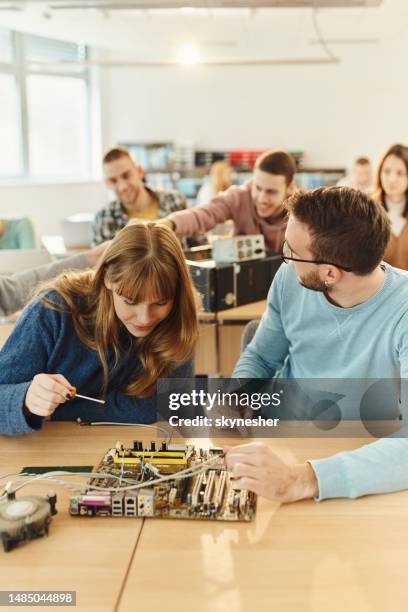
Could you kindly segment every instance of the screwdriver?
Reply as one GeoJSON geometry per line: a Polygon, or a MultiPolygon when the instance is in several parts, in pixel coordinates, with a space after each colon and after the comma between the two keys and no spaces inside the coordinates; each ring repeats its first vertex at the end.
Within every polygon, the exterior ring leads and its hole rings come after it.
{"type": "Polygon", "coordinates": [[[78,398],[79,398],[91,401],[102,404],[105,404],[105,401],[103,400],[98,399],[83,395],[77,393],[76,388],[72,387],[70,393],[71,395],[71,399],[78,398]]]}

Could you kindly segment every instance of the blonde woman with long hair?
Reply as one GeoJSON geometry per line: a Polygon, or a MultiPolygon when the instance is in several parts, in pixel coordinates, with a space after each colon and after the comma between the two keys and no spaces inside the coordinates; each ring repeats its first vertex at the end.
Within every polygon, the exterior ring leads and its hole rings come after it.
{"type": "Polygon", "coordinates": [[[197,194],[196,202],[198,205],[202,204],[206,204],[217,195],[217,194],[226,190],[233,184],[233,168],[228,162],[222,161],[217,161],[211,165],[209,180],[204,183],[197,194]]]}
{"type": "Polygon", "coordinates": [[[46,416],[58,420],[85,420],[148,423],[156,419],[156,382],[161,377],[191,377],[191,362],[198,334],[195,294],[179,242],[171,230],[159,224],[140,223],[128,226],[119,232],[107,249],[95,270],[62,275],[41,288],[39,294],[25,310],[0,354],[0,433],[15,435],[41,429],[46,416]],[[74,397],[76,393],[104,400],[104,405],[74,397]]]}

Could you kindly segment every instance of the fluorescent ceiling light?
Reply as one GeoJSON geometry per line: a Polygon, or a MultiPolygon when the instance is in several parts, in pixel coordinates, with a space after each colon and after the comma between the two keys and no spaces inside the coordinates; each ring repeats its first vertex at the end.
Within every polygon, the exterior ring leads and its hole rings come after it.
{"type": "Polygon", "coordinates": [[[201,55],[199,48],[195,45],[191,43],[184,43],[178,50],[176,56],[177,63],[187,65],[195,65],[200,64],[202,60],[201,55]]]}
{"type": "Polygon", "coordinates": [[[206,9],[221,8],[229,9],[234,8],[315,8],[319,7],[330,8],[350,8],[377,7],[381,5],[384,0],[0,0],[0,4],[22,7],[40,5],[52,9],[68,10],[77,8],[84,9],[97,8],[111,10],[133,9],[138,10],[172,8],[202,8],[206,9]]]}
{"type": "MultiPolygon", "coordinates": [[[[337,64],[341,62],[338,58],[320,57],[303,58],[297,57],[292,58],[255,58],[251,59],[227,58],[217,58],[202,60],[198,62],[200,66],[209,66],[213,67],[228,66],[261,66],[274,65],[278,66],[285,65],[318,65],[337,64]]],[[[118,60],[112,59],[110,60],[90,60],[79,62],[68,62],[64,61],[56,62],[43,62],[41,66],[56,66],[75,67],[98,66],[106,68],[131,68],[175,67],[187,63],[174,60],[128,60],[122,59],[118,60]]],[[[36,68],[40,67],[37,63],[36,68]]]]}

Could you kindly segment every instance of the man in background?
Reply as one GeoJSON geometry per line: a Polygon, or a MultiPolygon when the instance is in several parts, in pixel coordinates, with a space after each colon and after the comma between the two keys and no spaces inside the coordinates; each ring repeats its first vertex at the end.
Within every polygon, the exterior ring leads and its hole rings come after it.
{"type": "Polygon", "coordinates": [[[270,150],[263,153],[255,162],[252,179],[242,186],[232,186],[224,192],[216,196],[208,203],[188,210],[172,213],[161,221],[174,230],[177,236],[186,237],[212,230],[217,225],[232,219],[234,226],[234,235],[264,234],[265,244],[268,251],[279,252],[283,243],[286,225],[286,211],[283,205],[284,200],[295,191],[295,183],[294,179],[296,168],[294,160],[288,152],[281,150],[270,150]]]}
{"type": "Polygon", "coordinates": [[[115,147],[107,152],[103,159],[103,170],[106,187],[115,194],[116,199],[97,212],[92,229],[92,244],[95,246],[107,240],[113,239],[117,232],[124,227],[133,218],[149,220],[156,220],[172,213],[186,208],[186,197],[174,189],[169,191],[158,189],[152,189],[147,186],[144,179],[145,172],[141,165],[134,160],[127,149],[122,147],[115,147]]]}
{"type": "Polygon", "coordinates": [[[337,186],[345,186],[360,190],[371,195],[374,189],[371,163],[369,159],[365,157],[361,157],[355,160],[351,174],[347,175],[338,181],[337,186]]]}

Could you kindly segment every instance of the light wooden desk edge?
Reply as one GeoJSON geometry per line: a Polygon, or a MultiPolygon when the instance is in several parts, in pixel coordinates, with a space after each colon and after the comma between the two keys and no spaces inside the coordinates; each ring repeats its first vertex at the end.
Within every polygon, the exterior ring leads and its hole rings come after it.
{"type": "MultiPolygon", "coordinates": [[[[183,608],[201,612],[232,611],[326,612],[330,611],[382,612],[406,610],[406,569],[408,562],[408,539],[407,520],[408,492],[368,497],[357,500],[333,500],[320,503],[309,501],[282,506],[260,499],[255,520],[251,523],[220,523],[208,521],[192,521],[70,517],[68,513],[68,490],[56,486],[58,514],[52,521],[49,537],[34,541],[7,554],[0,552],[0,589],[41,590],[77,590],[77,608],[84,611],[131,612],[137,607],[152,612],[176,612],[183,608]]],[[[87,428],[71,423],[47,423],[45,431],[17,438],[0,438],[2,473],[15,472],[28,465],[95,465],[106,450],[119,439],[129,444],[134,439],[156,439],[149,430],[119,426],[87,428]]],[[[293,462],[330,455],[340,450],[353,449],[371,440],[344,438],[283,438],[264,441],[282,458],[293,462]]],[[[37,484],[27,487],[22,491],[44,493],[51,487],[37,484]]],[[[198,445],[207,446],[208,440],[194,440],[198,445]]]]}

